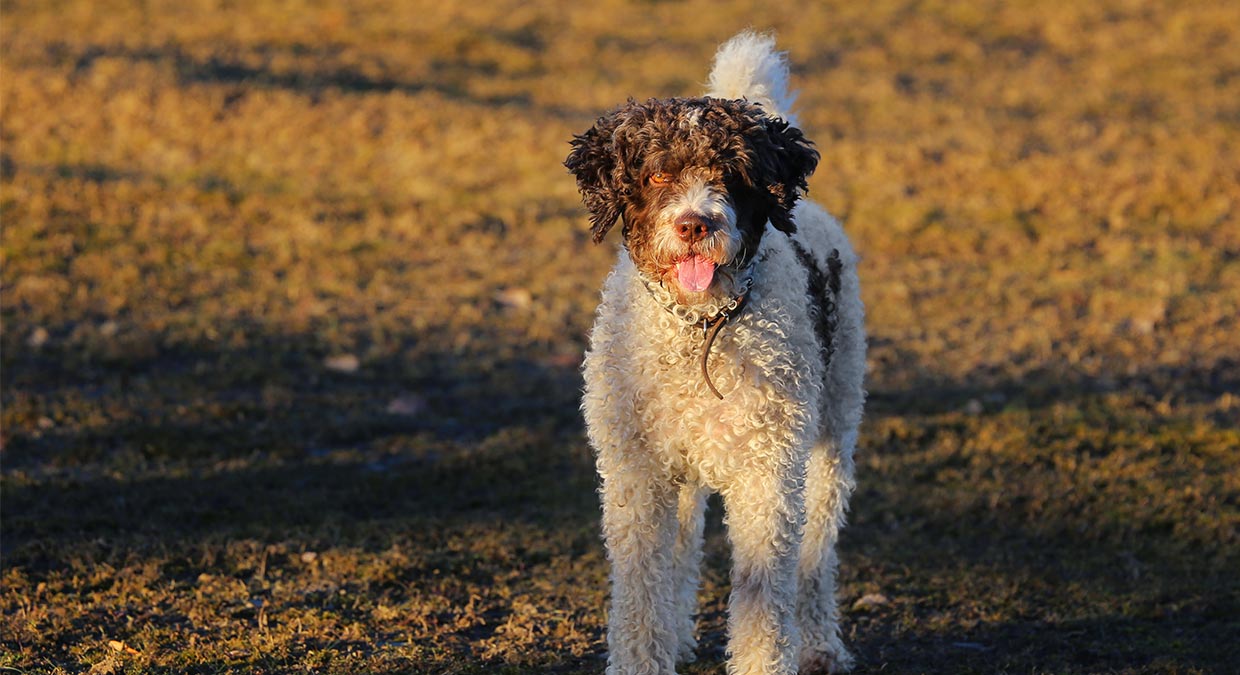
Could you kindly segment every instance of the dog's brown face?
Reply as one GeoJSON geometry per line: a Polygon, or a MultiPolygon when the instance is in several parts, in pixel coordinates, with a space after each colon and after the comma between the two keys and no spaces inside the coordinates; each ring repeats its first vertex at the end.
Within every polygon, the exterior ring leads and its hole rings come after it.
{"type": "Polygon", "coordinates": [[[767,117],[759,106],[744,101],[707,98],[634,100],[598,120],[595,126],[572,141],[573,148],[565,164],[576,177],[585,204],[591,212],[593,240],[599,243],[618,218],[623,220],[624,244],[638,269],[676,293],[681,302],[692,303],[720,293],[734,293],[733,278],[756,253],[766,222],[789,234],[795,229],[790,212],[818,161],[818,153],[800,131],[781,120],[767,117]]]}

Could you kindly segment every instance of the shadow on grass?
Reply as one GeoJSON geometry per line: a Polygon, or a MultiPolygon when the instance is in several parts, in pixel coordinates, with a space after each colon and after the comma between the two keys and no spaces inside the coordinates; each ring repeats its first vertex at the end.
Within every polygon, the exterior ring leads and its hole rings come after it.
{"type": "MultiPolygon", "coordinates": [[[[917,362],[914,357],[897,354],[896,359],[908,367],[892,367],[914,373],[923,373],[897,385],[871,383],[867,399],[867,414],[908,414],[931,415],[965,410],[971,405],[980,405],[979,412],[1012,409],[1040,410],[1057,403],[1075,403],[1085,398],[1115,392],[1125,392],[1154,397],[1188,401],[1211,400],[1226,393],[1240,391],[1240,359],[1225,357],[1182,364],[1135,368],[1127,372],[1087,373],[1068,364],[1050,363],[1031,370],[1018,379],[998,373],[992,367],[959,374],[944,374],[917,362]]],[[[872,342],[883,342],[882,338],[873,338],[872,342]]]]}
{"type": "MultiPolygon", "coordinates": [[[[500,335],[486,336],[482,354],[464,355],[415,349],[411,358],[379,358],[345,374],[325,368],[323,359],[330,351],[301,336],[259,336],[249,348],[181,347],[144,358],[105,360],[52,352],[5,358],[5,399],[23,390],[98,410],[104,423],[11,436],[5,447],[3,558],[35,580],[81,559],[121,567],[159,550],[164,579],[187,583],[216,568],[200,552],[234,541],[285,542],[312,550],[358,548],[377,553],[405,540],[441,570],[470,581],[468,565],[439,550],[442,532],[527,526],[534,532],[583,532],[570,547],[578,554],[597,547],[595,481],[576,406],[580,383],[575,366],[498,354],[525,351],[500,335]]],[[[860,495],[843,541],[844,585],[879,584],[901,594],[903,605],[844,620],[864,672],[1092,672],[1114,670],[1212,672],[1238,657],[1232,636],[1240,610],[1236,581],[1192,560],[1152,562],[1133,577],[1127,547],[1065,532],[1051,536],[1018,526],[1025,514],[998,515],[988,531],[927,507],[881,495],[860,495]],[[872,511],[889,509],[921,511],[916,530],[892,531],[872,511]],[[999,602],[998,613],[1029,618],[996,622],[955,617],[974,605],[999,602]],[[935,590],[934,583],[958,584],[956,591],[935,590]]],[[[1031,409],[1097,395],[1090,379],[1046,375],[1029,382],[977,386],[964,379],[877,393],[874,414],[936,414],[998,396],[1031,409]]],[[[1177,380],[1185,395],[1211,396],[1237,383],[1235,362],[1224,361],[1195,368],[1139,373],[1102,389],[1160,387],[1177,380]]],[[[707,620],[703,662],[687,672],[711,672],[721,659],[723,613],[717,610],[707,620]]],[[[540,671],[575,672],[599,670],[598,655],[540,662],[540,671]]],[[[465,645],[482,636],[469,627],[449,636],[465,645]]],[[[417,583],[427,571],[416,565],[404,572],[403,583],[417,583]]],[[[500,663],[479,661],[478,672],[504,672],[500,663]]],[[[526,568],[532,561],[495,561],[492,567],[526,568]]],[[[119,626],[119,619],[95,617],[94,624],[119,626]]],[[[712,538],[722,537],[716,510],[712,538]]]]}
{"type": "MultiPolygon", "coordinates": [[[[874,522],[852,525],[845,531],[841,548],[841,577],[844,588],[877,588],[889,598],[877,608],[848,609],[859,597],[842,597],[845,614],[842,625],[862,673],[1071,673],[1138,672],[1225,673],[1240,659],[1240,646],[1231,637],[1240,627],[1240,581],[1229,570],[1236,557],[1220,551],[1202,552],[1202,559],[1156,549],[1137,556],[1127,545],[1009,526],[1001,531],[967,527],[941,513],[915,532],[893,532],[874,522]]],[[[873,506],[858,502],[859,511],[873,506]]]]}
{"type": "MultiPolygon", "coordinates": [[[[58,62],[71,63],[76,72],[88,71],[99,58],[113,58],[170,64],[182,84],[210,83],[243,85],[247,88],[275,88],[315,97],[332,90],[356,94],[397,92],[411,95],[434,93],[455,101],[492,108],[517,107],[533,110],[541,116],[572,119],[589,118],[597,111],[537,102],[528,91],[499,94],[478,94],[470,90],[472,80],[541,74],[543,65],[535,65],[522,72],[506,73],[502,64],[495,60],[471,60],[464,58],[432,58],[424,65],[429,75],[419,80],[393,74],[400,67],[386,63],[379,55],[370,55],[365,69],[345,60],[345,45],[318,44],[281,44],[213,45],[210,54],[192,53],[190,48],[177,44],[140,48],[106,45],[92,45],[85,48],[63,44],[49,46],[49,57],[58,62]],[[297,68],[275,67],[290,60],[303,65],[297,68]]],[[[528,54],[538,55],[544,47],[538,39],[524,40],[514,39],[501,32],[494,32],[490,37],[498,42],[516,46],[528,54]]],[[[225,101],[230,107],[245,97],[245,89],[239,89],[225,101]]]]}
{"type": "MultiPolygon", "coordinates": [[[[136,567],[157,569],[152,588],[167,589],[172,605],[140,616],[139,625],[173,621],[165,630],[211,642],[213,633],[188,620],[187,599],[174,589],[202,587],[202,578],[224,577],[261,600],[268,589],[256,562],[272,549],[271,570],[297,560],[300,551],[317,551],[338,560],[328,577],[371,599],[359,610],[313,589],[318,574],[298,565],[285,576],[306,592],[276,602],[283,616],[309,613],[381,628],[371,614],[373,605],[411,603],[441,582],[486,585],[517,568],[538,567],[554,555],[582,556],[597,546],[595,482],[575,405],[581,382],[575,366],[530,358],[497,359],[514,346],[495,334],[474,354],[442,353],[412,344],[400,357],[364,359],[356,370],[333,371],[323,358],[333,353],[304,337],[257,335],[242,350],[203,345],[165,349],[152,356],[113,359],[54,351],[5,350],[5,404],[34,399],[57,410],[30,409],[28,415],[55,415],[56,426],[9,429],[4,450],[3,557],[5,570],[20,570],[22,578],[61,583],[70,576],[103,574],[105,590],[136,567]],[[380,560],[394,550],[401,558],[382,574],[348,569],[380,560]]],[[[503,626],[507,617],[489,610],[467,622],[414,613],[394,621],[393,634],[342,642],[339,636],[307,634],[292,651],[384,652],[386,643],[400,646],[420,620],[445,623],[435,640],[464,649],[503,626]]],[[[81,665],[66,649],[93,634],[132,635],[132,607],[102,613],[97,599],[47,651],[54,663],[81,665]]],[[[223,610],[231,625],[258,628],[257,610],[243,603],[223,610]]],[[[301,656],[255,654],[246,666],[279,672],[301,656]]],[[[150,672],[235,672],[222,664],[204,663],[150,672]]],[[[568,673],[582,660],[565,658],[568,673]]]]}
{"type": "Polygon", "coordinates": [[[852,645],[859,661],[858,673],[1031,673],[1170,672],[1225,673],[1240,655],[1233,638],[1238,626],[1235,617],[1235,597],[1208,605],[1167,612],[1159,616],[1137,617],[1114,615],[1059,621],[1030,620],[988,624],[951,634],[940,631],[912,629],[897,634],[887,625],[876,622],[870,623],[852,645]]]}
{"type": "Polygon", "coordinates": [[[474,513],[487,517],[592,518],[593,480],[576,407],[581,378],[574,367],[525,358],[497,361],[493,353],[472,356],[416,351],[415,356],[372,360],[340,373],[324,365],[324,350],[298,337],[269,336],[244,349],[174,348],[147,358],[101,359],[89,355],[10,349],[4,363],[6,404],[11,407],[31,398],[24,416],[55,415],[58,421],[43,428],[27,421],[20,430],[8,429],[4,452],[5,558],[28,563],[21,551],[36,543],[52,556],[63,545],[103,536],[113,542],[135,537],[173,547],[214,535],[276,537],[293,530],[310,537],[327,529],[349,532],[356,523],[414,515],[418,518],[459,518],[474,513]]]}

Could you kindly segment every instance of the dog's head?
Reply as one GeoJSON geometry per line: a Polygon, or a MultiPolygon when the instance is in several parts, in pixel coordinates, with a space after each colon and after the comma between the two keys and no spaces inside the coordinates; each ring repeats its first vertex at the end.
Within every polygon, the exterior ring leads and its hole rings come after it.
{"type": "Polygon", "coordinates": [[[796,230],[790,213],[820,157],[799,129],[766,114],[760,106],[745,101],[710,98],[633,100],[602,118],[589,130],[575,138],[565,166],[574,174],[591,217],[594,242],[600,242],[616,220],[622,219],[625,245],[638,270],[675,291],[682,302],[692,302],[729,289],[716,282],[716,268],[724,268],[730,280],[756,252],[767,221],[786,234],[796,230]]]}

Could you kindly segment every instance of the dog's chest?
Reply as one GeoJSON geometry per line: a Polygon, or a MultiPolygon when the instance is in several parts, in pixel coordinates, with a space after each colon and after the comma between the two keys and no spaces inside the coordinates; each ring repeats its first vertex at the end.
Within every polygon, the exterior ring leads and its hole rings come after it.
{"type": "Polygon", "coordinates": [[[736,318],[724,326],[711,347],[705,367],[723,399],[710,392],[702,366],[705,339],[701,327],[653,316],[632,333],[626,352],[631,361],[629,371],[637,375],[630,383],[639,429],[649,450],[663,455],[663,463],[673,472],[688,475],[708,485],[719,485],[755,459],[776,449],[802,443],[806,428],[814,423],[814,405],[809,402],[807,382],[814,369],[782,332],[782,327],[756,313],[736,318]]]}
{"type": "MultiPolygon", "coordinates": [[[[601,455],[654,461],[666,475],[685,475],[717,489],[757,463],[794,452],[816,437],[825,370],[805,305],[802,286],[774,271],[757,279],[743,311],[722,327],[710,350],[705,368],[723,400],[712,394],[701,369],[705,339],[701,325],[690,325],[654,299],[626,258],[607,280],[584,366],[585,385],[583,410],[592,444],[601,455]]],[[[789,269],[772,258],[772,271],[789,269]]]]}
{"type": "Polygon", "coordinates": [[[722,468],[735,453],[731,449],[746,442],[756,429],[746,417],[746,407],[752,404],[752,392],[759,384],[753,376],[756,372],[730,335],[717,337],[706,364],[713,380],[725,396],[721,400],[709,391],[702,368],[703,336],[700,328],[676,333],[642,370],[648,375],[634,393],[641,429],[650,450],[664,454],[664,462],[677,473],[690,474],[709,483],[709,467],[722,468]]]}

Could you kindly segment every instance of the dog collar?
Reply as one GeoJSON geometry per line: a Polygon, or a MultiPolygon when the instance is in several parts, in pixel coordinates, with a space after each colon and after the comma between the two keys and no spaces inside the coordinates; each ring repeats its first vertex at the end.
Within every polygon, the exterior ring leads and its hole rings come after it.
{"type": "Polygon", "coordinates": [[[716,337],[725,324],[743,311],[753,284],[754,260],[742,272],[743,277],[740,292],[725,304],[714,309],[713,313],[707,313],[679,304],[661,284],[650,279],[639,271],[639,276],[654,300],[674,316],[688,324],[702,326],[704,341],[701,360],[701,372],[707,386],[720,401],[725,398],[715,386],[710,377],[707,363],[710,352],[716,337]]]}

